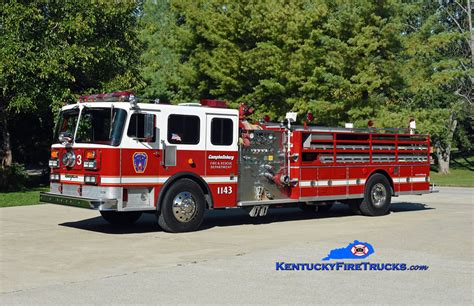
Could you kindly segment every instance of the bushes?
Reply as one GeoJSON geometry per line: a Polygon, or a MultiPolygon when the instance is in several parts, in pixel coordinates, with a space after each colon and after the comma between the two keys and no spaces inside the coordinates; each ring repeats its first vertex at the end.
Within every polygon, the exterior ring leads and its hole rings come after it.
{"type": "Polygon", "coordinates": [[[15,191],[23,190],[28,182],[28,175],[23,164],[13,163],[12,165],[4,169],[0,169],[0,192],[15,191]]]}

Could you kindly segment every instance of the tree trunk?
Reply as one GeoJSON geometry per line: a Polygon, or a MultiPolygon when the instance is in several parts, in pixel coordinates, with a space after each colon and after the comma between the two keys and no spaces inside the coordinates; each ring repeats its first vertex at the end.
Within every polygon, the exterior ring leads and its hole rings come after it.
{"type": "Polygon", "coordinates": [[[449,174],[450,153],[450,149],[449,147],[447,148],[437,148],[437,157],[438,163],[439,173],[444,174],[449,174]]]}
{"type": "Polygon", "coordinates": [[[10,134],[8,130],[8,125],[6,109],[5,101],[2,96],[0,99],[0,129],[1,133],[0,138],[1,136],[0,159],[0,169],[4,169],[7,167],[11,166],[12,162],[12,154],[10,140],[10,134]]]}
{"type": "Polygon", "coordinates": [[[457,121],[454,117],[454,114],[451,114],[449,122],[449,131],[447,139],[445,145],[440,143],[436,144],[436,153],[438,162],[439,172],[442,174],[449,174],[449,168],[451,148],[452,142],[457,125],[457,121]]]}
{"type": "MultiPolygon", "coordinates": [[[[466,8],[468,20],[468,24],[470,35],[471,62],[474,67],[474,33],[472,25],[472,21],[471,2],[473,0],[467,0],[467,10],[466,8]]],[[[472,80],[474,78],[471,78],[471,82],[472,80]]]]}

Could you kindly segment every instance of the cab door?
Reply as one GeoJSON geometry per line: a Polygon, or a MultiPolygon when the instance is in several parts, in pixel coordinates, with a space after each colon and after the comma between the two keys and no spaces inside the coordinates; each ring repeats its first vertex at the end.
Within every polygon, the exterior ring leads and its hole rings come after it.
{"type": "Polygon", "coordinates": [[[154,111],[139,110],[130,113],[126,131],[123,136],[121,148],[121,175],[120,184],[124,187],[123,200],[123,210],[146,209],[154,209],[155,203],[155,197],[160,181],[159,172],[161,160],[161,155],[159,150],[160,134],[157,125],[161,113],[154,111]]]}
{"type": "Polygon", "coordinates": [[[214,207],[225,207],[236,206],[237,202],[238,160],[238,119],[237,115],[206,114],[206,181],[211,191],[214,201],[214,207]]]}

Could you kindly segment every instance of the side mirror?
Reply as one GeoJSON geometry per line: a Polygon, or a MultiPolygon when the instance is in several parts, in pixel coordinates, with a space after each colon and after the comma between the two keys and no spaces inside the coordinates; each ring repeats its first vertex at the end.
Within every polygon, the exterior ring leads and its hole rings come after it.
{"type": "Polygon", "coordinates": [[[68,144],[70,145],[72,141],[73,137],[71,133],[67,132],[61,132],[58,137],[59,142],[62,144],[67,146],[68,144]]]}

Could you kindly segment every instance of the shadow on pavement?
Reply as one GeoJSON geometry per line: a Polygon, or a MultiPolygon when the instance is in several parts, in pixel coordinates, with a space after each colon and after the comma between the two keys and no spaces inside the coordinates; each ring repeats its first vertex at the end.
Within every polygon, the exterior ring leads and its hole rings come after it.
{"type": "Polygon", "coordinates": [[[435,208],[430,207],[426,204],[407,202],[398,202],[396,203],[392,203],[390,209],[391,213],[407,212],[425,210],[431,210],[435,208]]]}
{"type": "Polygon", "coordinates": [[[162,231],[156,222],[156,218],[154,214],[143,214],[140,218],[134,225],[128,226],[116,226],[109,224],[106,220],[102,218],[98,212],[98,217],[91,218],[77,221],[67,222],[58,225],[68,227],[79,229],[103,233],[108,234],[132,234],[162,231]]]}
{"type": "MultiPolygon", "coordinates": [[[[215,227],[220,227],[244,225],[260,225],[278,222],[287,222],[314,219],[319,219],[348,217],[354,215],[346,205],[340,204],[336,204],[328,213],[306,213],[297,208],[280,208],[270,209],[267,215],[263,217],[251,218],[245,210],[241,209],[211,210],[207,212],[204,222],[199,230],[206,230],[215,227]]],[[[112,226],[100,216],[93,218],[77,221],[61,223],[60,226],[62,226],[108,234],[132,234],[163,231],[158,225],[154,214],[145,212],[135,225],[127,226],[112,226]]],[[[425,204],[406,202],[400,202],[391,204],[391,213],[409,212],[434,209],[429,207],[425,204]]]]}

